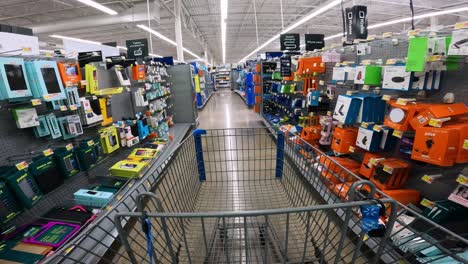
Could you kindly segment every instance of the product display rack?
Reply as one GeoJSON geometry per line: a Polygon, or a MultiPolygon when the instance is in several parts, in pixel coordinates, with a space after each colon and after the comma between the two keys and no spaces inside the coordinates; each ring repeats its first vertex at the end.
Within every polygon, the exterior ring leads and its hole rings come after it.
{"type": "Polygon", "coordinates": [[[200,88],[200,99],[197,99],[197,107],[199,110],[203,109],[208,102],[211,98],[214,92],[213,85],[212,77],[211,73],[207,70],[204,70],[202,76],[199,76],[200,88]]]}
{"type": "Polygon", "coordinates": [[[216,89],[225,88],[231,88],[231,71],[227,69],[218,69],[218,70],[215,74],[215,87],[216,89]]]}

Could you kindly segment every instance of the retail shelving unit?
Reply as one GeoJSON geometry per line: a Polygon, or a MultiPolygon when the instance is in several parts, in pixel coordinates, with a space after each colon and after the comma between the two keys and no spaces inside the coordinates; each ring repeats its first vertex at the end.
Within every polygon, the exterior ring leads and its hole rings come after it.
{"type": "Polygon", "coordinates": [[[202,75],[203,76],[199,76],[200,92],[200,97],[197,97],[197,105],[198,109],[203,109],[213,94],[214,93],[212,77],[210,72],[206,71],[204,71],[202,75]]]}
{"type": "Polygon", "coordinates": [[[215,76],[215,85],[216,89],[225,88],[231,88],[231,70],[229,69],[219,69],[215,76]]]}

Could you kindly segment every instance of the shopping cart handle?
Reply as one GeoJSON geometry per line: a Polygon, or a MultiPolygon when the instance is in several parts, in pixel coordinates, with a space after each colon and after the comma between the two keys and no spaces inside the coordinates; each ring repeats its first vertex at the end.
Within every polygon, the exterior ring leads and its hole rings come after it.
{"type": "Polygon", "coordinates": [[[194,130],[193,129],[192,135],[195,136],[203,135],[207,134],[207,131],[204,129],[199,128],[194,130]]]}
{"type": "Polygon", "coordinates": [[[356,181],[351,185],[350,192],[348,195],[349,197],[349,201],[353,201],[355,197],[357,190],[358,187],[367,185],[370,189],[370,191],[366,198],[368,199],[370,198],[374,198],[375,192],[376,192],[376,188],[374,184],[371,182],[367,180],[358,180],[360,181],[356,181]]]}

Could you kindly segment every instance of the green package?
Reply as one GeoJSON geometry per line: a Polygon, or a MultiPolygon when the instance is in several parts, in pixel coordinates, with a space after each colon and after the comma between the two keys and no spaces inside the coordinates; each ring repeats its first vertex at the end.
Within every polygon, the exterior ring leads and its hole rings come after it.
{"type": "Polygon", "coordinates": [[[425,69],[426,57],[427,53],[428,41],[428,37],[416,37],[410,39],[409,42],[408,53],[406,67],[406,72],[423,72],[425,69]]]}
{"type": "Polygon", "coordinates": [[[382,78],[382,68],[383,67],[379,66],[368,65],[367,67],[366,65],[366,70],[364,80],[364,84],[367,85],[377,86],[381,84],[382,78]]]}

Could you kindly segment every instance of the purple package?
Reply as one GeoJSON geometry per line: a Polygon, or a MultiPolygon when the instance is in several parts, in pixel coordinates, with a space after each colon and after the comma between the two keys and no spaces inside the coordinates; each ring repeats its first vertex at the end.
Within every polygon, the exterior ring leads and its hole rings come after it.
{"type": "Polygon", "coordinates": [[[28,243],[49,246],[56,248],[60,247],[62,245],[73,235],[80,229],[80,225],[62,222],[49,222],[43,226],[42,225],[42,230],[35,235],[24,239],[23,242],[28,243]]]}

